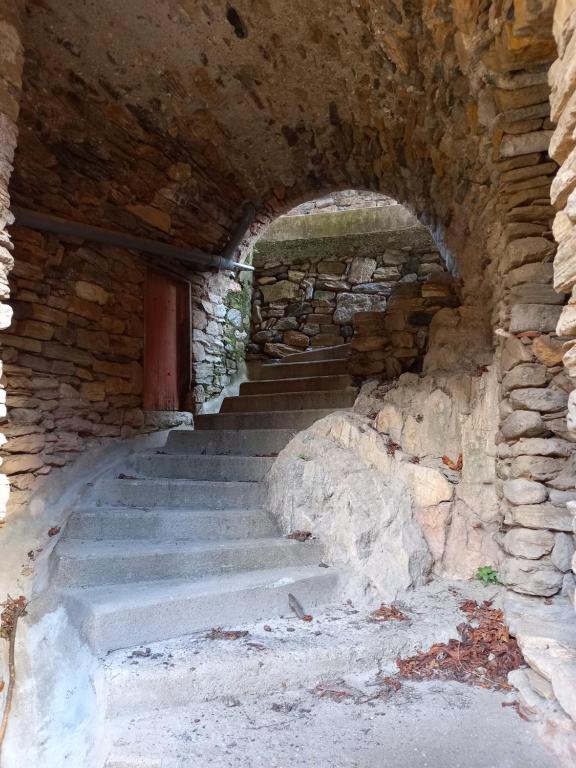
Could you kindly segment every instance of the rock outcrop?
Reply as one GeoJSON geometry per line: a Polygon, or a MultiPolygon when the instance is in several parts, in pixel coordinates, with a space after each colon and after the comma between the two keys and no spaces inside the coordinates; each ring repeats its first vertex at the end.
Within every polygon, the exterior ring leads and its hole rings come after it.
{"type": "Polygon", "coordinates": [[[346,563],[356,574],[358,588],[391,600],[399,590],[419,585],[432,574],[457,578],[471,578],[479,566],[489,564],[498,568],[501,556],[497,539],[502,517],[494,487],[495,469],[493,437],[497,388],[493,372],[476,377],[464,372],[460,376],[403,374],[396,384],[379,386],[375,381],[364,386],[353,413],[338,412],[318,422],[294,438],[276,460],[269,477],[269,505],[286,530],[305,529],[322,538],[334,563],[346,563]]]}

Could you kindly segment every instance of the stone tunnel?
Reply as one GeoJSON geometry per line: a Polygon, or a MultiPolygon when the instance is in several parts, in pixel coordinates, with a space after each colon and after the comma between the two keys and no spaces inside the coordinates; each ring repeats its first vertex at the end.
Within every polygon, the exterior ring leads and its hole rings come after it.
{"type": "MultiPolygon", "coordinates": [[[[322,564],[342,568],[351,600],[393,602],[401,593],[445,580],[471,581],[483,566],[498,579],[504,614],[526,664],[512,679],[527,710],[568,765],[576,757],[576,646],[574,528],[576,509],[576,94],[576,5],[573,0],[258,0],[195,2],[191,0],[0,0],[0,276],[2,464],[0,477],[2,642],[0,759],[5,766],[137,766],[145,763],[108,755],[103,654],[180,637],[223,624],[259,619],[254,589],[230,603],[231,621],[187,623],[161,613],[173,597],[162,591],[153,607],[145,581],[160,582],[157,552],[136,540],[168,523],[150,507],[225,510],[213,486],[194,486],[195,501],[178,501],[185,481],[224,482],[222,456],[239,455],[237,471],[254,481],[252,503],[269,513],[258,558],[280,568],[294,542],[272,545],[273,533],[311,532],[324,546],[322,564]],[[97,532],[101,571],[79,552],[76,512],[93,500],[80,525],[97,532]],[[107,505],[127,521],[106,550],[108,523],[97,511],[107,505]],[[114,569],[132,588],[118,594],[116,615],[107,602],[114,569]],[[121,568],[136,547],[141,581],[121,568]],[[280,395],[299,415],[273,414],[280,395]],[[256,396],[271,406],[265,419],[253,404],[256,396]],[[141,631],[156,613],[158,628],[141,631]],[[144,468],[156,481],[140,484],[144,468]],[[124,639],[109,639],[114,623],[124,639]],[[135,616],[123,631],[121,615],[135,616]],[[94,589],[89,607],[82,589],[94,589]]],[[[182,560],[179,590],[188,587],[191,549],[182,560]]],[[[256,526],[253,508],[245,508],[245,530],[256,526]]],[[[154,767],[193,765],[159,758],[154,767]]],[[[281,613],[272,597],[262,610],[281,613]]],[[[241,491],[229,485],[229,508],[241,491]]],[[[253,573],[246,543],[243,569],[253,573]]],[[[126,701],[140,696],[125,684],[126,701]]],[[[215,521],[206,513],[204,535],[215,521]]]]}

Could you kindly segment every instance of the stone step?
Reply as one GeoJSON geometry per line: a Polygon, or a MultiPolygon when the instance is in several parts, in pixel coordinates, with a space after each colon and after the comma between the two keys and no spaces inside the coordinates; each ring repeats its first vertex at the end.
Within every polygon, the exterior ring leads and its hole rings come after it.
{"type": "Polygon", "coordinates": [[[334,390],[306,392],[288,392],[272,394],[264,394],[230,397],[225,398],[222,403],[220,413],[272,413],[288,411],[302,411],[318,409],[332,409],[347,408],[353,405],[357,395],[357,391],[354,387],[341,390],[334,390]]]}
{"type": "Polygon", "coordinates": [[[96,653],[104,654],[112,650],[165,640],[207,630],[217,626],[227,626],[270,619],[288,612],[287,594],[293,591],[306,609],[313,612],[332,599],[338,583],[339,573],[334,569],[323,569],[313,565],[305,567],[278,567],[193,581],[178,580],[65,590],[63,595],[73,619],[80,624],[84,636],[96,653]]]}
{"type": "Polygon", "coordinates": [[[316,565],[322,560],[323,547],[316,541],[300,542],[278,537],[257,539],[239,539],[231,541],[213,542],[163,541],[120,541],[62,540],[55,552],[55,582],[62,587],[81,587],[136,582],[197,578],[277,567],[316,565]]]}
{"type": "Polygon", "coordinates": [[[349,357],[351,348],[350,343],[346,343],[333,346],[323,347],[313,350],[309,350],[288,355],[280,360],[278,364],[282,365],[289,364],[295,362],[307,362],[340,359],[345,359],[349,357]]]}
{"type": "Polygon", "coordinates": [[[76,510],[70,517],[64,534],[66,539],[120,540],[171,540],[184,539],[201,541],[272,537],[279,534],[275,521],[262,509],[183,510],[178,508],[132,509],[110,507],[105,509],[101,508],[87,508],[76,510]]]}
{"type": "Polygon", "coordinates": [[[273,380],[251,381],[241,384],[239,391],[240,396],[281,393],[284,392],[306,392],[336,390],[343,390],[353,385],[353,380],[351,375],[343,375],[333,376],[320,376],[304,378],[298,378],[273,380]]]}
{"type": "Polygon", "coordinates": [[[275,430],[280,429],[297,431],[305,429],[318,420],[332,413],[334,408],[325,409],[281,411],[266,413],[255,412],[251,413],[229,413],[205,414],[196,417],[196,425],[198,430],[240,430],[255,429],[259,430],[266,429],[275,430]]]}
{"type": "MultiPolygon", "coordinates": [[[[402,608],[413,621],[374,623],[366,620],[370,610],[377,606],[376,600],[352,606],[345,604],[347,575],[332,568],[305,569],[314,579],[308,585],[297,580],[281,588],[285,574],[272,572],[238,576],[256,587],[274,581],[282,591],[275,610],[256,612],[256,619],[243,622],[235,609],[230,617],[216,605],[211,622],[202,628],[219,627],[249,630],[249,636],[234,642],[209,640],[199,636],[159,643],[151,648],[151,655],[160,654],[135,666],[127,651],[114,652],[105,661],[105,674],[109,689],[107,716],[113,717],[183,706],[194,708],[202,702],[213,702],[225,695],[243,696],[273,694],[286,688],[313,688],[321,679],[331,683],[343,675],[379,668],[384,675],[397,673],[396,659],[413,655],[421,649],[457,636],[457,625],[463,620],[458,605],[466,598],[482,600],[484,595],[473,582],[437,581],[417,590],[409,590],[402,595],[402,608]],[[313,616],[313,622],[301,622],[289,609],[286,598],[289,591],[296,596],[305,611],[313,616]],[[318,599],[322,583],[329,599],[322,604],[318,599]],[[246,645],[251,642],[263,645],[265,650],[252,650],[246,645]],[[258,621],[264,619],[272,631],[267,631],[258,621]]],[[[227,577],[235,589],[238,582],[227,577]]],[[[443,768],[442,762],[433,768],[443,768]]]]}
{"type": "Polygon", "coordinates": [[[166,444],[162,450],[167,454],[183,454],[215,456],[221,455],[256,456],[273,456],[278,454],[292,438],[295,433],[295,429],[222,429],[218,431],[214,429],[205,429],[201,430],[173,430],[168,435],[166,444]]]}
{"type": "Polygon", "coordinates": [[[253,481],[257,482],[263,479],[274,462],[273,458],[245,456],[192,456],[184,454],[140,454],[131,459],[129,470],[141,477],[149,477],[222,481],[253,481]]]}
{"type": "Polygon", "coordinates": [[[256,365],[251,368],[251,380],[255,381],[266,380],[292,378],[309,378],[319,376],[326,376],[343,375],[348,373],[348,361],[344,359],[333,359],[320,361],[284,363],[273,363],[256,365]]]}
{"type": "Polygon", "coordinates": [[[185,507],[189,509],[225,509],[240,504],[248,508],[261,506],[265,496],[265,489],[263,484],[255,482],[205,481],[160,478],[139,480],[123,479],[103,479],[94,486],[90,501],[98,506],[121,506],[147,508],[162,507],[185,507]]]}

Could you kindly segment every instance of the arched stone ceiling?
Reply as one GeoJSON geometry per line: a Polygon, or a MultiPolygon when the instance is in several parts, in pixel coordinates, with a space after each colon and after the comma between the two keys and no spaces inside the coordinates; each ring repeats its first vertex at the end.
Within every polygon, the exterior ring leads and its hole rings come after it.
{"type": "Polygon", "coordinates": [[[29,0],[26,79],[21,122],[21,145],[16,165],[15,200],[92,222],[132,228],[150,227],[173,239],[216,250],[226,239],[245,199],[261,203],[264,218],[325,191],[347,188],[378,189],[413,207],[433,227],[451,227],[461,241],[471,232],[470,210],[483,211],[490,198],[494,159],[494,116],[515,103],[507,97],[516,87],[541,89],[536,99],[546,103],[546,69],[554,55],[549,0],[237,0],[232,4],[218,0],[29,0]]]}

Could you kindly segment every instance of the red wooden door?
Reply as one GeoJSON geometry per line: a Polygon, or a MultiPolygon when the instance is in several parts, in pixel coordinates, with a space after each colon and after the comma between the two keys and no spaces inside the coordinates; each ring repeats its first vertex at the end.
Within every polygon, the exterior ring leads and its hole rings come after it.
{"type": "Polygon", "coordinates": [[[147,275],[144,307],[145,325],[144,380],[143,404],[144,410],[180,410],[184,397],[189,385],[189,347],[190,341],[188,285],[169,276],[149,270],[147,275]]]}

